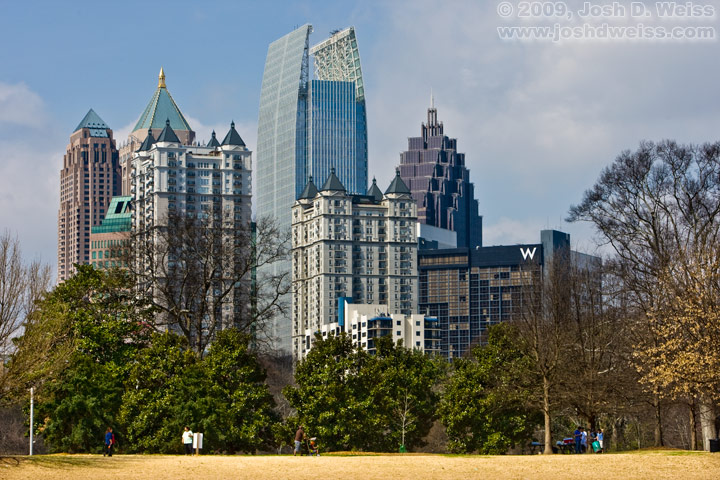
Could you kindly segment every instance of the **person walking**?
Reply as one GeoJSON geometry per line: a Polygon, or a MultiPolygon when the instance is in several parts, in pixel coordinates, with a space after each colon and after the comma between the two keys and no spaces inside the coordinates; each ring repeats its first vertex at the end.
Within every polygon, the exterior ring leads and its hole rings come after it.
{"type": "Polygon", "coordinates": [[[305,433],[302,425],[300,425],[297,430],[295,435],[294,446],[294,450],[293,455],[295,456],[298,454],[302,455],[301,452],[301,446],[305,436],[305,433]]]}
{"type": "Polygon", "coordinates": [[[112,457],[114,445],[116,444],[115,439],[113,431],[111,427],[108,427],[105,436],[104,440],[105,450],[104,448],[103,456],[107,455],[108,457],[112,457]]]}
{"type": "Polygon", "coordinates": [[[193,439],[193,433],[188,426],[184,426],[184,431],[182,435],[182,440],[184,447],[184,451],[186,455],[192,455],[193,439]]]}
{"type": "Polygon", "coordinates": [[[586,453],[588,448],[588,440],[587,442],[588,436],[587,431],[583,428],[585,427],[580,427],[581,433],[581,447],[582,453],[586,453]]]}
{"type": "Polygon", "coordinates": [[[598,453],[603,453],[604,449],[604,434],[603,429],[599,429],[598,433],[597,434],[597,440],[599,444],[600,449],[599,447],[598,453]]]}

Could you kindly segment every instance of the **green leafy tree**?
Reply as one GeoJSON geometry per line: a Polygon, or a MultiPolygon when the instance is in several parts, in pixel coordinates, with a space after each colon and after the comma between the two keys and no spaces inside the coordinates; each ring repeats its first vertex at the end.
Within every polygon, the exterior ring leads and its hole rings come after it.
{"type": "Polygon", "coordinates": [[[202,426],[198,423],[212,402],[201,393],[206,390],[208,381],[199,365],[197,354],[188,348],[187,340],[175,334],[169,332],[161,334],[154,334],[150,346],[139,352],[132,364],[120,412],[120,420],[126,430],[125,438],[130,452],[151,453],[182,453],[181,436],[184,426],[188,425],[193,431],[202,431],[202,426]]]}
{"type": "Polygon", "coordinates": [[[371,449],[381,451],[393,451],[403,446],[408,450],[422,445],[422,438],[427,435],[433,423],[438,397],[436,386],[443,373],[443,364],[418,350],[405,348],[400,344],[394,344],[389,336],[376,339],[377,355],[370,359],[366,376],[371,387],[370,392],[374,407],[371,411],[376,424],[375,430],[369,435],[371,449]]]}
{"type": "Polygon", "coordinates": [[[350,339],[344,332],[337,336],[330,335],[325,340],[317,333],[314,345],[304,360],[297,365],[295,377],[297,387],[286,387],[283,392],[292,407],[297,410],[298,417],[308,435],[319,437],[324,450],[338,451],[357,450],[366,447],[368,443],[367,436],[374,433],[373,414],[375,407],[372,403],[364,370],[370,358],[367,353],[354,348],[350,339]]]}
{"type": "Polygon", "coordinates": [[[226,329],[218,334],[205,358],[201,359],[189,346],[185,338],[172,333],[155,334],[149,347],[139,352],[132,366],[122,403],[120,419],[127,431],[126,437],[130,451],[145,453],[181,453],[181,433],[187,424],[193,431],[204,433],[203,449],[210,452],[253,452],[269,443],[274,418],[272,397],[265,383],[265,373],[254,354],[249,348],[250,337],[233,329],[226,329]]]}
{"type": "Polygon", "coordinates": [[[470,358],[455,359],[454,370],[444,390],[439,406],[439,416],[447,431],[449,451],[456,453],[502,454],[515,445],[530,439],[533,431],[541,421],[540,413],[528,407],[530,389],[528,381],[529,369],[528,359],[520,347],[515,329],[512,325],[503,323],[490,328],[487,346],[477,346],[472,350],[470,358]]]}
{"type": "Polygon", "coordinates": [[[202,361],[201,366],[208,381],[208,389],[204,394],[210,401],[210,409],[204,413],[201,423],[205,425],[205,433],[211,446],[222,451],[233,452],[239,451],[252,452],[271,443],[272,432],[271,427],[277,421],[273,411],[274,401],[265,382],[266,374],[260,365],[256,356],[249,348],[250,337],[234,329],[226,329],[219,333],[211,345],[209,353],[202,361]]]}
{"type": "MultiPolygon", "coordinates": [[[[129,362],[143,343],[143,322],[148,312],[143,304],[136,303],[131,293],[129,277],[121,271],[98,271],[89,266],[79,266],[74,276],[58,286],[40,302],[34,323],[29,324],[25,335],[30,339],[37,338],[42,331],[54,331],[63,340],[52,347],[63,353],[64,364],[51,352],[39,353],[47,357],[46,364],[37,364],[39,379],[47,375],[47,380],[40,385],[38,397],[38,421],[42,423],[39,428],[53,451],[85,452],[102,450],[102,440],[106,427],[116,425],[116,415],[123,393],[123,384],[129,362]]],[[[26,350],[37,346],[20,338],[18,357],[29,356],[33,353],[26,350]]]]}

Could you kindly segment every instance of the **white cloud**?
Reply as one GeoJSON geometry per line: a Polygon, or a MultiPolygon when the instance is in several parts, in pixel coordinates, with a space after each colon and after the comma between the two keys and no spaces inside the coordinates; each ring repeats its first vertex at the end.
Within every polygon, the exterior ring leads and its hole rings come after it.
{"type": "Polygon", "coordinates": [[[0,82],[0,124],[4,123],[14,125],[37,127],[44,125],[47,117],[44,110],[44,104],[40,96],[31,90],[24,83],[10,84],[0,82]]]}
{"type": "Polygon", "coordinates": [[[720,71],[720,66],[710,61],[717,45],[681,44],[595,43],[516,43],[499,41],[496,28],[501,22],[495,11],[496,3],[457,0],[444,9],[427,0],[386,3],[388,23],[373,50],[361,52],[364,62],[369,121],[370,170],[382,184],[389,180],[408,136],[417,136],[433,89],[439,119],[444,122],[446,135],[458,138],[459,151],[466,153],[466,160],[486,224],[484,245],[535,241],[550,217],[554,226],[572,234],[573,242],[593,247],[591,228],[562,222],[568,210],[596,180],[600,171],[625,149],[634,149],[642,139],[657,140],[670,137],[682,142],[716,141],[720,130],[720,95],[712,80],[720,71]],[[702,71],[702,75],[687,74],[702,71]]]}

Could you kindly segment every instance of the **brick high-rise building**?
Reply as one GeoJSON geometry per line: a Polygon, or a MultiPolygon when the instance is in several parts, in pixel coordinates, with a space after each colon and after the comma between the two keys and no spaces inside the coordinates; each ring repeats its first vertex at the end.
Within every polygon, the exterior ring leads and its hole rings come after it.
{"type": "Polygon", "coordinates": [[[482,218],[478,213],[478,203],[474,196],[474,186],[469,179],[469,171],[465,165],[465,154],[457,152],[457,139],[446,137],[442,121],[438,122],[436,109],[431,100],[431,106],[428,110],[427,124],[421,124],[421,137],[412,137],[408,139],[408,150],[401,153],[400,172],[402,177],[407,183],[417,204],[418,219],[419,223],[457,232],[457,246],[474,248],[482,245],[482,218]]]}
{"type": "Polygon", "coordinates": [[[90,240],[91,228],[101,224],[112,197],[120,193],[120,174],[117,151],[112,131],[91,108],[71,135],[60,176],[60,205],[58,215],[58,282],[68,279],[74,272],[73,264],[90,264],[90,240]]]}

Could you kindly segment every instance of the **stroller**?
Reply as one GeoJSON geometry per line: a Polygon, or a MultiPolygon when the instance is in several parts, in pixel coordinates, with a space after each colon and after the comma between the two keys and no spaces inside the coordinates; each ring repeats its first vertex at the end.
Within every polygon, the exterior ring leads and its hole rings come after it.
{"type": "Polygon", "coordinates": [[[312,437],[308,439],[306,439],[306,444],[308,451],[308,455],[311,456],[319,456],[319,448],[316,437],[312,437]]]}

